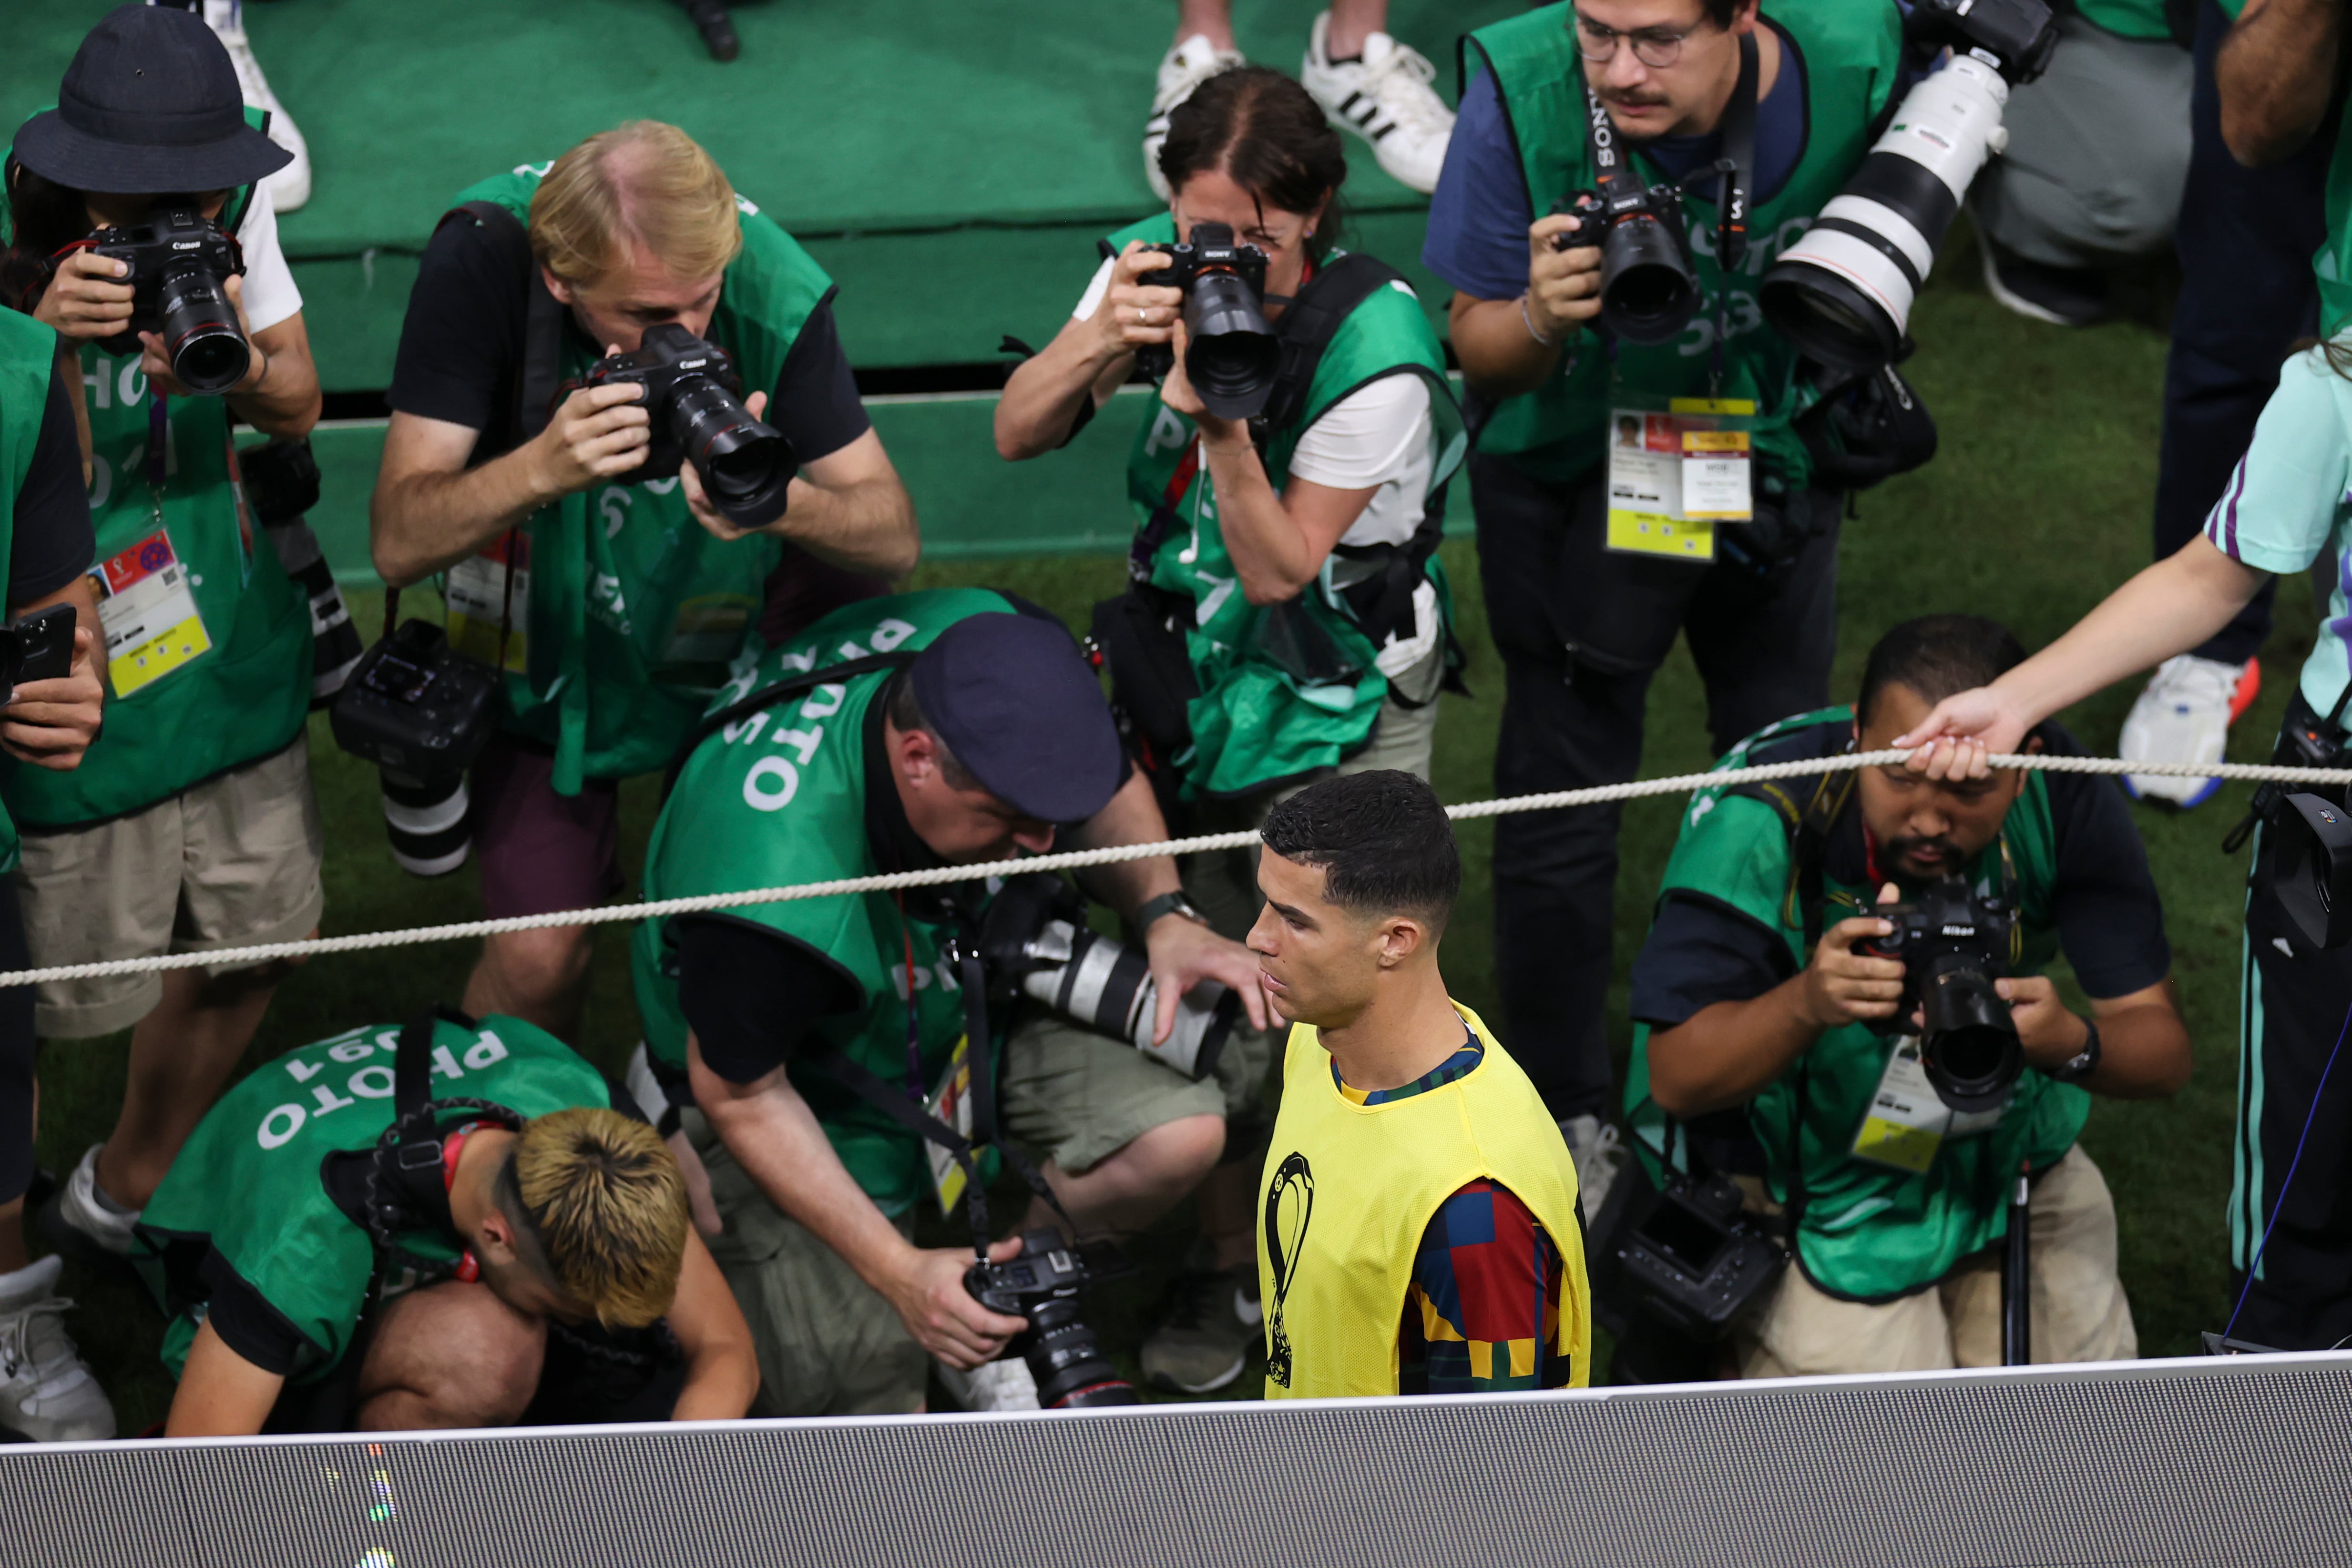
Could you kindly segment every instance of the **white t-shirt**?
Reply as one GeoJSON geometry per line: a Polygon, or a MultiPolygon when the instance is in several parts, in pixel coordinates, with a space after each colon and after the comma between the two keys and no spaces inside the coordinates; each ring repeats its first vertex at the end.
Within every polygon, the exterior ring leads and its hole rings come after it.
{"type": "Polygon", "coordinates": [[[259,332],[290,319],[302,309],[302,299],[283,253],[273,203],[266,183],[257,185],[236,235],[243,250],[247,269],[241,283],[242,303],[252,330],[259,332]]]}
{"type": "MultiPolygon", "coordinates": [[[[1424,514],[1423,500],[1435,455],[1430,388],[1419,374],[1384,376],[1337,402],[1301,436],[1291,456],[1290,475],[1338,489],[1379,488],[1339,542],[1351,547],[1407,543],[1421,526],[1424,514]]],[[[1088,319],[1096,313],[1109,286],[1116,261],[1106,258],[1074,311],[1074,319],[1088,319]]]]}

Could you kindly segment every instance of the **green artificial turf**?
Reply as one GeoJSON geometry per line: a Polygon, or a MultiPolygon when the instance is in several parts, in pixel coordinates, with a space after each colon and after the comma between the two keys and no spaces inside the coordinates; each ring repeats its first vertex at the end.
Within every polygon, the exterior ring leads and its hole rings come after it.
{"type": "MultiPolygon", "coordinates": [[[[1967,610],[2001,616],[2032,646],[2047,642],[2147,559],[2164,347],[2160,293],[2139,300],[2135,319],[2072,333],[2025,323],[1992,305],[1963,265],[1948,265],[1922,302],[1913,372],[1943,433],[1934,465],[1864,496],[1843,542],[1838,689],[1850,691],[1872,640],[1895,622],[1929,611],[1967,610]]],[[[2242,869],[2217,843],[2245,806],[2247,789],[2234,786],[2192,814],[2136,809],[2164,894],[2179,980],[2197,1048],[2197,1075],[2185,1093],[2164,1104],[2098,1103],[2084,1141],[2107,1175],[2120,1215],[2122,1264],[2147,1354],[2183,1354],[2226,1313],[2222,1221],[2233,1092],[2242,869]]],[[[311,757],[329,833],[327,930],[337,933],[467,919],[479,909],[472,872],[423,883],[394,870],[384,849],[373,775],[341,755],[315,720],[311,757]]],[[[287,983],[247,1063],[362,1021],[392,1021],[461,989],[471,950],[448,945],[319,959],[287,983]]],[[[1486,798],[1500,696],[1471,542],[1448,544],[1474,695],[1448,701],[1441,719],[1435,783],[1449,802],[1486,798]]],[[[160,1416],[169,1392],[153,1355],[160,1323],[134,1291],[69,1266],[67,1289],[83,1301],[72,1327],[116,1397],[127,1432],[160,1416]]],[[[45,1047],[41,1158],[62,1170],[109,1126],[122,1077],[122,1040],[45,1047]]],[[[924,567],[917,583],[985,582],[1013,589],[1082,624],[1088,604],[1119,588],[1121,563],[1098,555],[957,561],[924,567]]],[[[1613,1039],[1626,1038],[1622,974],[1640,939],[1677,811],[1674,799],[1629,808],[1619,897],[1618,980],[1609,999],[1613,1039]]],[[[1466,889],[1445,947],[1445,969],[1457,994],[1482,1009],[1495,1003],[1489,942],[1489,826],[1465,825],[1466,889]]],[[[1655,684],[1644,776],[1696,770],[1709,761],[1696,673],[1679,648],[1655,684]]],[[[2289,583],[2268,655],[2266,693],[2233,735],[2232,758],[2262,761],[2315,623],[2309,593],[2289,583]]],[[[1139,1253],[1142,1274],[1103,1291],[1095,1312],[1121,1356],[1130,1353],[1189,1234],[1181,1207],[1139,1253]]],[[[617,1068],[637,1036],[625,965],[625,925],[601,935],[583,1049],[606,1068],[617,1068]]],[[[2118,687],[2067,716],[2092,750],[2109,752],[2132,690],[2118,687]]],[[[625,789],[624,852],[635,869],[655,803],[650,780],[625,789]]],[[[354,610],[372,632],[377,601],[355,595],[354,610]]],[[[1054,479],[1051,458],[1032,470],[1040,484],[1054,479]]],[[[919,505],[952,504],[919,491],[919,505]]]]}

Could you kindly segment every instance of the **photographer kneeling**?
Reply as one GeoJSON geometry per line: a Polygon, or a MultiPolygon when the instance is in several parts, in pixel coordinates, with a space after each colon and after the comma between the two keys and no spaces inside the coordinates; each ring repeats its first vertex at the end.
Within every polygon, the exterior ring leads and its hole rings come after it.
{"type": "MultiPolygon", "coordinates": [[[[2103,1177],[2076,1144],[2094,1092],[2117,1098],[2169,1096],[2188,1081],[2191,1051],[2173,990],[2158,899],[2124,796],[2104,778],[2021,770],[1948,782],[1900,765],[1702,791],[1687,812],[1631,985],[1636,1031],[1627,1106],[1649,1154],[1761,1177],[1785,1220],[1792,1264],[1757,1313],[1737,1324],[1742,1375],[1774,1377],[2000,1364],[1998,1243],[2020,1167],[2032,1172],[2032,1350],[2036,1362],[2131,1358],[2137,1338],[2116,1269],[2115,1211],[2103,1177]],[[2042,970],[2063,949],[2092,1006],[2088,1019],[2068,1010],[2042,970]],[[1897,901],[1929,913],[1905,930],[1872,911],[1897,901]]],[[[1932,616],[1897,626],[1871,651],[1857,706],[1790,718],[1741,743],[1720,766],[1738,767],[1884,748],[1952,694],[1989,683],[2025,657],[2010,632],[1976,616],[1932,616]]],[[[2074,739],[2053,723],[2032,732],[2025,749],[2078,754],[2074,739]]]]}
{"type": "MultiPolygon", "coordinates": [[[[970,1204],[965,1169],[931,1136],[930,1125],[1003,1149],[998,1129],[1048,1156],[1043,1177],[1080,1234],[1135,1232],[1179,1200],[1215,1163],[1223,1146],[1223,1095],[1213,1077],[1194,1077],[1242,1011],[1262,1029],[1265,1013],[1248,952],[1167,908],[1181,901],[1174,861],[1164,856],[1108,864],[1086,874],[1092,890],[1145,936],[1141,956],[1086,933],[1082,913],[1057,931],[1020,878],[998,894],[980,882],[756,904],[646,923],[632,949],[636,991],[654,1068],[705,1166],[722,1229],[711,1249],[752,1321],[770,1415],[885,1414],[920,1407],[929,1356],[956,1370],[989,1363],[1027,1323],[983,1306],[964,1284],[972,1248],[919,1249],[910,1239],[917,1203],[970,1204]]],[[[782,648],[751,649],[683,761],[646,853],[646,896],[657,900],[992,861],[1028,852],[1154,842],[1167,835],[1148,779],[1128,767],[1097,676],[1060,622],[993,591],[958,588],[845,606],[782,648]]],[[[1055,1220],[1041,1197],[1024,1230],[1055,1220]]]]}
{"type": "MultiPolygon", "coordinates": [[[[1429,778],[1440,688],[1448,677],[1450,599],[1438,559],[1445,485],[1461,459],[1463,425],[1437,338],[1409,285],[1381,261],[1337,248],[1338,196],[1349,171],[1340,138],[1307,89],[1275,70],[1244,67],[1213,76],[1173,111],[1159,162],[1173,193],[1168,210],[1108,237],[1097,276],[1051,345],[1013,371],[995,419],[999,451],[1010,459],[1034,458],[1067,443],[1140,364],[1165,378],[1142,408],[1127,472],[1136,522],[1128,595],[1097,609],[1097,627],[1119,700],[1167,799],[1187,802],[1191,832],[1255,826],[1283,795],[1322,775],[1393,768],[1429,778]]],[[[1234,1379],[1258,1333],[1247,1190],[1256,1155],[1254,1138],[1238,1138],[1207,1194],[1203,1254],[1143,1352],[1146,1373],[1161,1385],[1203,1393],[1234,1379]]],[[[1239,939],[1260,907],[1249,851],[1197,857],[1184,890],[1219,931],[1239,939]]],[[[1223,1071],[1238,1128],[1251,1113],[1271,1050],[1255,1035],[1229,1052],[1223,1071]]]]}
{"type": "MultiPolygon", "coordinates": [[[[443,573],[453,643],[507,672],[504,723],[472,770],[472,822],[480,844],[484,910],[493,917],[542,914],[602,903],[622,888],[617,837],[619,781],[672,760],[763,602],[803,625],[837,603],[881,591],[870,579],[911,570],[919,549],[913,507],[862,406],[834,322],[831,279],[780,226],[739,196],[708,152],[675,126],[639,120],[592,137],[546,165],[525,165],[462,191],[421,257],[389,395],[393,412],[370,517],[373,560],[395,587],[443,573]],[[669,371],[690,370],[693,382],[657,394],[669,371]],[[739,377],[732,408],[711,395],[739,377]],[[620,354],[658,364],[614,365],[620,354]]],[[[592,945],[586,926],[491,936],[465,993],[467,1008],[520,1015],[569,1037],[577,1024],[592,945]]]]}
{"type": "Polygon", "coordinates": [[[757,1380],[744,1320],[689,1222],[685,1180],[654,1129],[617,1109],[604,1077],[561,1041],[518,1019],[472,1019],[443,1009],[403,1027],[364,1026],[276,1058],[232,1090],[198,1126],[140,1222],[134,1262],[170,1322],[162,1352],[179,1382],[164,1430],[169,1437],[741,1416],[757,1380]]]}

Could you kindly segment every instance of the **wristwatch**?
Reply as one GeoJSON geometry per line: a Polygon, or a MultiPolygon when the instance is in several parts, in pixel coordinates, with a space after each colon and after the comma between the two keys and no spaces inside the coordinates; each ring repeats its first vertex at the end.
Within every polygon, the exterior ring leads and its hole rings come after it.
{"type": "Polygon", "coordinates": [[[1142,936],[1160,918],[1172,913],[1206,928],[1211,924],[1181,890],[1160,894],[1148,901],[1138,911],[1132,922],[1136,936],[1142,936]]]}
{"type": "Polygon", "coordinates": [[[2101,1059],[2101,1043],[2099,1030],[2095,1020],[2085,1019],[2086,1039],[2083,1049],[2074,1056],[2053,1071],[2049,1075],[2059,1082],[2074,1082],[2087,1076],[2097,1069],[2101,1059]]]}

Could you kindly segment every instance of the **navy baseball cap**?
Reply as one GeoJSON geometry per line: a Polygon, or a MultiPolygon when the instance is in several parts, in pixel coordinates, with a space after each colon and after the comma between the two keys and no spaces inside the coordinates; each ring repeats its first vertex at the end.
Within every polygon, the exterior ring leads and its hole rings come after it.
{"type": "Polygon", "coordinates": [[[936,735],[986,790],[1016,811],[1048,823],[1084,821],[1107,805],[1122,783],[1126,772],[1121,743],[1097,676],[1067,632],[1055,622],[1021,613],[982,612],[950,625],[924,650],[908,671],[917,702],[936,735]]]}
{"type": "Polygon", "coordinates": [[[257,181],[291,162],[292,155],[247,123],[241,89],[227,49],[198,14],[175,7],[131,4],[110,12],[86,36],[63,78],[56,108],[31,118],[16,132],[13,151],[17,161],[33,172],[69,188],[109,193],[179,193],[233,188],[257,181]]]}

